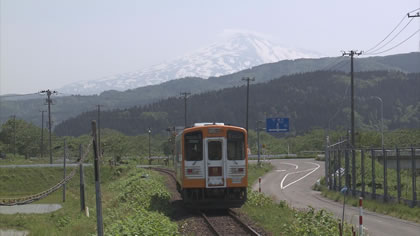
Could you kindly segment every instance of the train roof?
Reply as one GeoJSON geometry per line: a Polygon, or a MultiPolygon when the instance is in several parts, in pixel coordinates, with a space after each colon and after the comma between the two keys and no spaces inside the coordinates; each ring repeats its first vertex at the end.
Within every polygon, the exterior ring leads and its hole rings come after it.
{"type": "Polygon", "coordinates": [[[241,130],[246,132],[246,130],[242,127],[232,125],[221,123],[214,122],[212,123],[195,123],[193,127],[189,127],[182,130],[177,134],[180,135],[184,133],[189,131],[200,130],[204,128],[208,128],[223,127],[235,129],[241,130]]]}
{"type": "Polygon", "coordinates": [[[199,127],[213,125],[217,125],[222,126],[226,125],[223,123],[212,122],[214,123],[207,122],[204,122],[202,123],[195,123],[193,127],[199,127]]]}

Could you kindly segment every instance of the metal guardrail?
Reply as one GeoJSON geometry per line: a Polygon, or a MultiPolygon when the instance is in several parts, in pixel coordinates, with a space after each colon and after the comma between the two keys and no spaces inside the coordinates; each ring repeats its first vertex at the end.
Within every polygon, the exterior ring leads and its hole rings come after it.
{"type": "MultiPolygon", "coordinates": [[[[276,154],[272,155],[260,155],[260,158],[270,159],[277,158],[294,157],[297,157],[297,154],[276,154]]],[[[251,155],[247,155],[249,156],[247,157],[251,159],[258,158],[258,155],[254,155],[255,154],[251,155]]]]}
{"type": "MultiPolygon", "coordinates": [[[[77,168],[74,168],[71,173],[64,178],[58,183],[52,187],[42,192],[32,195],[16,198],[6,198],[0,199],[0,206],[4,206],[23,205],[28,204],[38,200],[40,200],[46,197],[52,193],[56,191],[73,178],[76,172],[77,168]]],[[[89,152],[93,140],[92,139],[85,150],[87,150],[77,164],[79,164],[83,163],[89,152]]]]}
{"type": "Polygon", "coordinates": [[[367,149],[359,148],[337,148],[327,149],[327,157],[325,162],[326,178],[326,184],[330,190],[340,191],[345,185],[353,196],[360,195],[363,197],[369,196],[375,199],[381,199],[384,201],[392,201],[408,203],[410,207],[419,206],[417,184],[419,165],[419,154],[420,148],[416,147],[391,149],[387,148],[371,148],[367,149]],[[387,179],[392,177],[397,180],[394,182],[387,179]],[[403,187],[407,188],[403,197],[403,187]],[[388,173],[391,168],[392,173],[388,173]],[[390,190],[390,188],[395,188],[395,190],[390,190]],[[402,177],[407,178],[403,181],[402,177]],[[410,188],[410,192],[406,191],[410,188]]]}

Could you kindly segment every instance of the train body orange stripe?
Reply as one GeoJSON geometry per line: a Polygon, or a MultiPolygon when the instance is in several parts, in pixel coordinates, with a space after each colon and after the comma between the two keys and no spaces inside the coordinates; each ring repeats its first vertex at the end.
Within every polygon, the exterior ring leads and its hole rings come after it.
{"type": "Polygon", "coordinates": [[[183,188],[204,188],[205,186],[205,179],[190,179],[184,178],[183,181],[183,185],[182,183],[183,188]]]}

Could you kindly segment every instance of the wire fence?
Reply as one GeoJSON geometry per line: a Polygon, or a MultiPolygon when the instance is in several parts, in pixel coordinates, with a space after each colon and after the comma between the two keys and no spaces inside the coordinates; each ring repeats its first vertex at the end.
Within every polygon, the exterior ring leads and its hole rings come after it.
{"type": "MultiPolygon", "coordinates": [[[[40,200],[48,196],[53,193],[59,189],[65,184],[69,182],[74,176],[76,174],[77,168],[72,168],[74,169],[59,182],[55,185],[48,189],[39,193],[27,196],[15,198],[0,198],[0,206],[4,206],[23,205],[31,203],[35,201],[40,200]]],[[[85,160],[90,150],[90,146],[91,146],[93,142],[92,138],[87,146],[87,147],[85,152],[77,163],[78,165],[82,164],[85,160]]]]}
{"type": "Polygon", "coordinates": [[[327,149],[326,164],[326,175],[327,184],[330,190],[339,191],[345,186],[348,188],[348,194],[381,200],[386,202],[389,201],[404,203],[412,207],[416,206],[420,207],[420,202],[417,197],[420,193],[420,148],[413,147],[407,148],[395,148],[391,149],[379,148],[360,149],[352,148],[345,148],[338,146],[336,147],[327,149]]]}

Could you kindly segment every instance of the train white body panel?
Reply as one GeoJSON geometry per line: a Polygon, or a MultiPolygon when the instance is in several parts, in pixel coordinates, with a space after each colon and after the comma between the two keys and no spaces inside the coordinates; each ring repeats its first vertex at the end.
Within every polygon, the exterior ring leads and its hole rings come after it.
{"type": "Polygon", "coordinates": [[[200,123],[194,127],[186,129],[178,135],[176,139],[175,166],[178,189],[181,193],[185,203],[191,204],[197,207],[209,206],[222,208],[231,207],[237,207],[243,204],[246,199],[247,177],[247,133],[243,128],[232,126],[228,126],[221,123],[200,123]]]}

